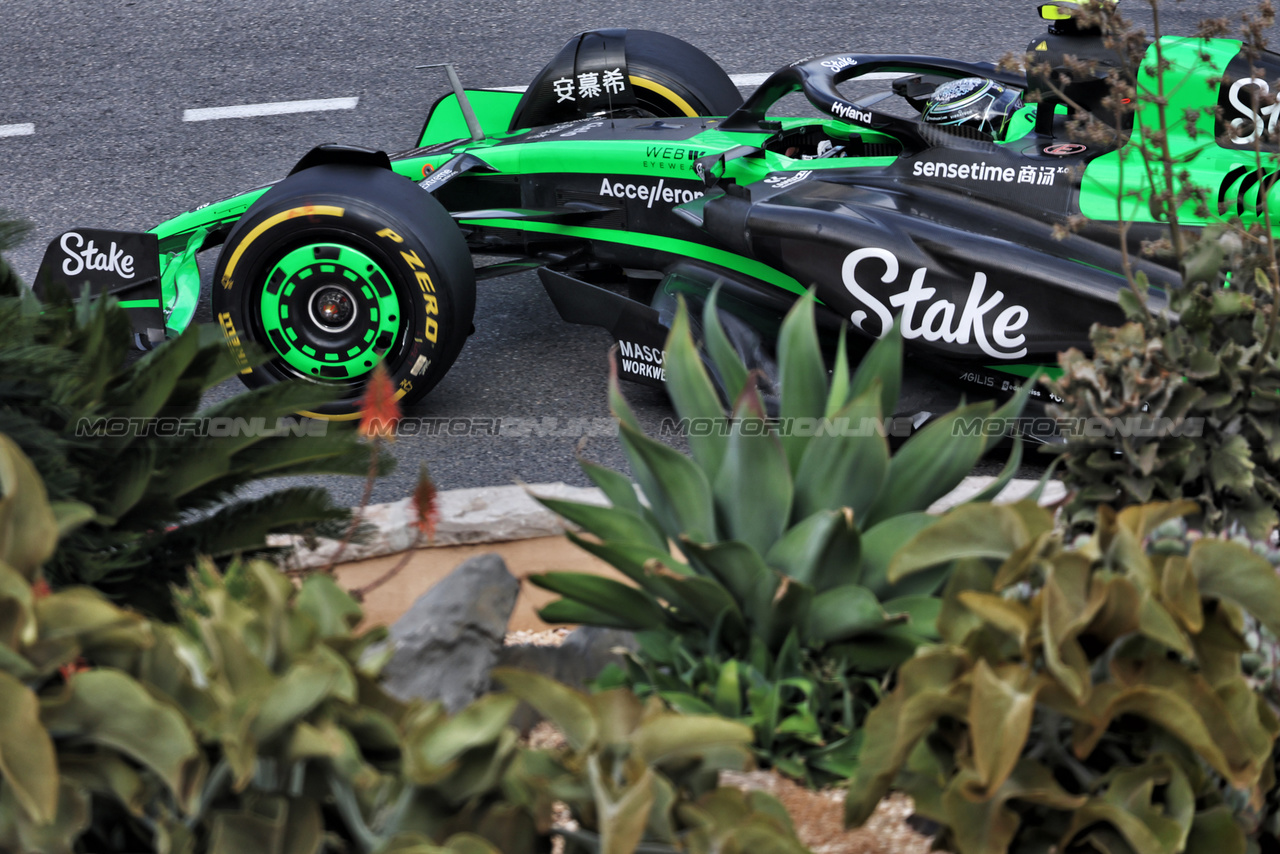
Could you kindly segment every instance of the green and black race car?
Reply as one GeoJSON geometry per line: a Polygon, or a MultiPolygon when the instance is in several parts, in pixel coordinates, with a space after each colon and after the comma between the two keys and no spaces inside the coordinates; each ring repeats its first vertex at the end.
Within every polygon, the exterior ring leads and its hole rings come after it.
{"type": "MultiPolygon", "coordinates": [[[[405,405],[425,396],[452,365],[472,329],[476,280],[534,269],[564,320],[603,326],[618,340],[621,377],[661,384],[665,336],[678,296],[697,304],[719,286],[717,307],[740,354],[769,376],[772,336],[789,305],[812,290],[825,330],[849,326],[867,344],[898,320],[921,396],[1004,394],[1067,347],[1087,347],[1090,324],[1121,320],[1115,294],[1124,286],[1121,234],[1136,246],[1163,229],[1147,202],[1159,174],[1144,167],[1135,146],[1075,142],[1065,130],[1072,109],[1101,110],[1114,57],[1057,4],[1040,7],[1051,24],[1027,49],[1048,72],[1024,76],[986,64],[923,56],[846,53],[796,62],[775,72],[744,102],[726,73],[701,51],[671,36],[636,30],[594,30],[572,38],[523,92],[464,89],[449,68],[454,91],[434,103],[416,147],[395,155],[341,144],[315,147],[280,181],[179,215],[142,235],[77,229],[52,241],[36,283],[111,292],[129,309],[142,347],[176,335],[193,322],[201,292],[195,253],[221,245],[212,285],[212,311],[251,386],[297,377],[342,386],[342,399],[316,416],[351,418],[364,383],[377,361],[384,360],[405,405]],[[793,92],[806,98],[817,118],[778,118],[769,111],[793,92]],[[889,90],[853,100],[840,90],[869,80],[889,90]],[[251,365],[245,342],[266,348],[271,360],[251,365]],[[1083,73],[1070,57],[1097,59],[1097,68],[1083,73]],[[1064,239],[1054,229],[1084,216],[1064,239]]],[[[1257,106],[1280,67],[1280,55],[1246,63],[1237,40],[1162,38],[1170,148],[1178,163],[1218,204],[1207,212],[1188,201],[1182,223],[1234,218],[1256,222],[1277,180],[1275,106],[1257,106]]],[[[1159,122],[1157,107],[1143,99],[1116,139],[1159,122]]],[[[1129,261],[1159,285],[1175,273],[1133,251],[1129,261]]],[[[1142,63],[1135,84],[1154,92],[1152,63],[1142,63]]]]}

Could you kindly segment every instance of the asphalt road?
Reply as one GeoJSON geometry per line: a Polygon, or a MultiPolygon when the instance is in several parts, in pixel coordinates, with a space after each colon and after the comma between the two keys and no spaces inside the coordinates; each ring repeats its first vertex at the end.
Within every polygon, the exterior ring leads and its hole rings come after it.
{"type": "MultiPolygon", "coordinates": [[[[77,226],[143,230],[192,207],[280,177],[314,144],[336,140],[401,151],[415,142],[427,108],[448,86],[439,71],[413,70],[415,65],[452,60],[469,87],[525,84],[570,35],[590,27],[613,26],[663,30],[698,45],[731,73],[766,72],[797,58],[840,51],[921,53],[990,60],[1022,47],[1041,27],[1032,3],[1007,0],[965,4],[926,4],[890,0],[799,0],[770,8],[728,0],[616,2],[381,0],[227,0],[208,4],[177,0],[3,0],[0,17],[0,208],[34,222],[35,235],[9,258],[29,282],[48,240],[77,226]],[[334,98],[359,98],[354,109],[196,122],[182,120],[187,109],[334,98]]],[[[435,421],[435,434],[402,439],[395,445],[401,471],[377,485],[375,500],[394,500],[410,492],[419,460],[427,460],[441,489],[558,480],[586,484],[575,462],[577,452],[614,467],[624,466],[605,407],[607,333],[561,322],[533,275],[522,275],[480,283],[474,334],[450,373],[416,414],[435,421]],[[464,435],[462,418],[503,420],[502,435],[464,435]]],[[[1161,21],[1167,32],[1190,32],[1196,21],[1245,8],[1219,0],[1197,0],[1164,7],[1161,21]]],[[[661,392],[630,385],[627,394],[650,429],[673,415],[661,392]]],[[[337,478],[327,483],[340,501],[357,501],[361,485],[337,478]]],[[[1130,2],[1126,13],[1149,21],[1145,3],[1130,2]]],[[[216,259],[208,252],[201,260],[207,278],[216,259]]]]}

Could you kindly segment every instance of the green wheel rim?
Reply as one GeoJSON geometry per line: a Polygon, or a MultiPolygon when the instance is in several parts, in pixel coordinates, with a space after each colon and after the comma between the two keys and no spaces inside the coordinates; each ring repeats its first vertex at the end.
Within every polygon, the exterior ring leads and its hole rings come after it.
{"type": "Polygon", "coordinates": [[[401,306],[384,270],[365,253],[345,245],[317,242],[294,249],[279,260],[269,273],[260,301],[263,328],[269,343],[282,360],[302,375],[337,381],[356,378],[370,372],[380,357],[396,341],[402,322],[401,306]]]}

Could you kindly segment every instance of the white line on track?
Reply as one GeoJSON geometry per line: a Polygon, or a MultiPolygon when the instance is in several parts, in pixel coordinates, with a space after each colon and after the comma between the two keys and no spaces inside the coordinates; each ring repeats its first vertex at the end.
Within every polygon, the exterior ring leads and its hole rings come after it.
{"type": "Polygon", "coordinates": [[[34,123],[19,123],[21,124],[0,125],[0,137],[21,136],[32,135],[36,132],[34,123]]]}
{"type": "MultiPolygon", "coordinates": [[[[209,108],[188,109],[183,111],[183,121],[191,122],[288,114],[331,110],[354,109],[358,103],[358,98],[342,98],[278,102],[209,108]]],[[[770,73],[742,73],[729,76],[737,87],[752,87],[760,85],[769,77],[770,73]]],[[[29,134],[34,132],[34,125],[22,125],[0,126],[0,136],[29,134]]],[[[903,75],[891,73],[873,73],[861,76],[859,80],[876,80],[893,79],[903,75]]],[[[492,87],[490,91],[526,92],[527,86],[492,87]]]]}
{"type": "Polygon", "coordinates": [[[311,112],[332,110],[353,109],[358,105],[358,97],[265,103],[212,108],[188,109],[183,111],[183,121],[190,122],[311,112]]]}

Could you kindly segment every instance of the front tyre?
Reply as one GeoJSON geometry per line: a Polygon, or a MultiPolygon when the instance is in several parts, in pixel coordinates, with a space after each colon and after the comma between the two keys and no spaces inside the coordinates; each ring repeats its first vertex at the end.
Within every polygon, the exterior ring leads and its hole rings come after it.
{"type": "Polygon", "coordinates": [[[263,195],[233,227],[219,256],[213,283],[212,309],[235,356],[244,362],[240,378],[251,388],[297,378],[339,387],[341,398],[305,415],[335,420],[359,417],[358,400],[377,361],[383,360],[403,406],[425,397],[453,364],[470,330],[475,304],[475,275],[464,241],[446,210],[412,182],[385,169],[346,165],[321,165],[293,174],[263,195]],[[242,341],[253,341],[271,353],[270,361],[249,368],[242,341]]]}

